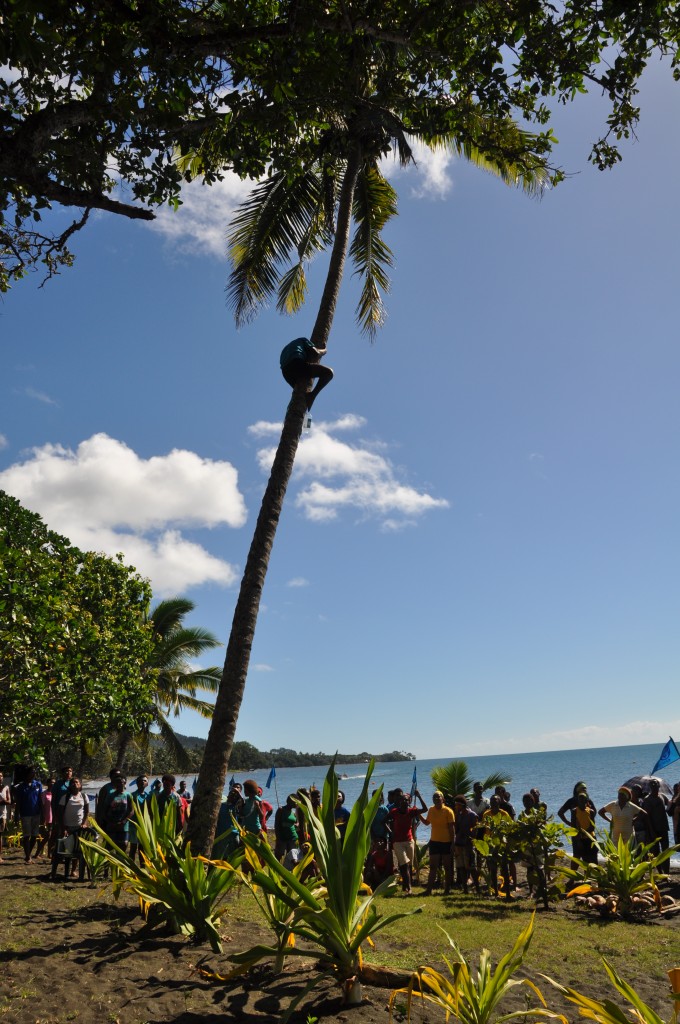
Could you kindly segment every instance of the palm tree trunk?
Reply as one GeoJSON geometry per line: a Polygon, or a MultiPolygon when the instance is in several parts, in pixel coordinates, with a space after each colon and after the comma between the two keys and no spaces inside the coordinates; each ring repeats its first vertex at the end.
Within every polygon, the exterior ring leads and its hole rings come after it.
{"type": "Polygon", "coordinates": [[[118,748],[114,766],[122,771],[129,746],[132,740],[132,733],[126,730],[122,730],[118,735],[118,748]]]}
{"type": "Polygon", "coordinates": [[[77,769],[77,777],[82,778],[88,758],[87,747],[87,741],[81,738],[79,745],[79,754],[80,752],[79,763],[77,769]]]}
{"type": "MultiPolygon", "coordinates": [[[[194,854],[210,855],[215,833],[215,828],[234,740],[238,716],[243,697],[261,597],[273,544],[289,480],[292,472],[306,409],[306,390],[304,385],[297,385],[288,406],[279,443],[253,536],[234,614],[223,672],[192,806],[187,833],[194,854]]],[[[311,340],[319,348],[325,347],[334,315],[348,247],[353,198],[362,155],[358,147],[348,162],[339,201],[336,232],[325,285],[311,340]]]]}

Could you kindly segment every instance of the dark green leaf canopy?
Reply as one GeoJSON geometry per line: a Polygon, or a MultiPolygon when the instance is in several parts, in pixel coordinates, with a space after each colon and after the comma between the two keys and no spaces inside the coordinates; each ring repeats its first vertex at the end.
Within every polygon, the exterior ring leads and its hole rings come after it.
{"type": "Polygon", "coordinates": [[[149,717],[155,674],[144,669],[152,650],[152,634],[144,619],[151,592],[147,583],[120,560],[78,550],[65,538],[48,529],[39,516],[23,508],[17,500],[0,491],[0,759],[40,760],[47,749],[77,738],[83,741],[100,738],[111,730],[140,727],[149,717]]]}
{"type": "Polygon", "coordinates": [[[92,208],[148,220],[159,203],[178,203],[182,179],[200,171],[210,183],[228,167],[245,176],[260,178],[268,168],[286,173],[310,164],[322,140],[331,153],[338,123],[373,121],[398,109],[402,136],[392,128],[375,138],[375,152],[385,152],[385,138],[394,138],[400,151],[408,134],[456,137],[464,148],[469,142],[494,163],[522,164],[523,150],[507,151],[503,129],[508,117],[539,126],[539,149],[533,141],[530,152],[548,155],[554,141],[547,129],[550,99],[565,103],[590,87],[603,91],[611,105],[604,135],[593,145],[592,158],[602,168],[619,160],[618,143],[633,132],[639,113],[635,103],[639,77],[654,54],[666,54],[677,71],[680,14],[674,0],[567,0],[557,6],[545,0],[475,3],[446,0],[212,0],[95,0],[87,4],[62,0],[15,0],[2,6],[0,43],[0,256],[2,288],[38,263],[50,273],[71,260],[67,242],[92,208]],[[80,209],[69,228],[56,237],[40,222],[45,210],[55,204],[80,209]],[[486,128],[475,136],[466,108],[473,102],[486,128]]]}

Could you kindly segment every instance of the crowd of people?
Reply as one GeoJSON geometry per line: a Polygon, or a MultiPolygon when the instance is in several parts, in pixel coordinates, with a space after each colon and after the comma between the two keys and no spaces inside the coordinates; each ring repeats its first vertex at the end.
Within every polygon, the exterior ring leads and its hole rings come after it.
{"type": "Polygon", "coordinates": [[[50,775],[42,784],[34,767],[28,768],[22,781],[11,787],[6,784],[0,771],[0,863],[3,862],[3,840],[9,823],[14,820],[21,825],[21,843],[26,864],[46,856],[51,864],[50,878],[56,879],[60,862],[65,864],[65,878],[83,880],[85,876],[85,863],[80,844],[81,837],[95,838],[97,833],[91,826],[92,818],[115,844],[134,859],[138,854],[135,807],[141,808],[149,800],[155,801],[161,815],[171,803],[175,809],[176,828],[178,832],[185,826],[192,798],[183,780],[178,785],[174,775],[165,775],[149,786],[149,777],[143,774],[134,780],[134,788],[128,789],[127,780],[120,769],[114,767],[109,774],[109,779],[92,799],[84,792],[81,780],[75,776],[72,766],[64,766],[59,775],[50,775]]]}
{"type": "MultiPolygon", "coordinates": [[[[365,865],[364,879],[372,888],[397,873],[404,895],[410,895],[419,878],[423,854],[427,851],[427,875],[423,894],[430,895],[441,882],[446,895],[454,888],[482,892],[482,884],[496,893],[500,872],[506,894],[517,886],[517,859],[505,856],[493,839],[513,821],[547,820],[547,808],[536,787],[524,794],[518,815],[506,788],[500,784],[487,799],[481,782],[474,783],[471,795],[461,794],[447,800],[441,791],[434,791],[431,806],[426,805],[417,787],[410,794],[397,787],[380,800],[371,827],[371,847],[365,865]],[[420,824],[430,828],[429,840],[419,847],[416,833],[420,824]],[[474,839],[484,839],[489,850],[483,857],[474,839]]],[[[148,775],[137,776],[131,789],[119,768],[111,769],[109,780],[91,801],[70,766],[65,766],[58,777],[52,774],[43,785],[32,767],[15,787],[7,786],[0,771],[0,864],[3,852],[3,838],[9,820],[21,821],[23,853],[27,864],[45,854],[51,861],[51,877],[55,880],[60,862],[65,862],[65,877],[83,879],[86,868],[78,840],[88,833],[92,816],[101,830],[134,860],[139,854],[135,807],[141,810],[148,801],[154,801],[161,816],[172,806],[177,833],[185,827],[192,801],[186,783],[167,773],[150,786],[148,775]]],[[[680,841],[680,783],[676,783],[670,800],[660,792],[660,783],[652,779],[647,794],[638,786],[620,788],[615,799],[597,810],[582,780],[556,813],[563,823],[576,830],[572,837],[572,856],[585,863],[597,861],[598,849],[595,840],[597,815],[609,824],[612,840],[651,846],[652,854],[668,851],[671,828],[675,845],[680,841]]],[[[314,787],[293,792],[275,812],[256,780],[250,778],[242,784],[233,780],[218,817],[213,858],[226,858],[240,843],[241,830],[262,835],[272,832],[275,856],[291,869],[299,861],[309,842],[309,824],[300,804],[305,796],[316,814],[321,806],[321,793],[314,787]]],[[[333,819],[343,841],[350,813],[345,804],[345,793],[339,790],[333,819]]]]}
{"type": "MultiPolygon", "coordinates": [[[[547,808],[537,787],[524,794],[518,815],[506,788],[500,784],[487,799],[481,782],[475,782],[471,796],[460,794],[447,802],[443,793],[435,790],[428,808],[417,788],[410,794],[400,789],[391,790],[378,806],[371,828],[371,847],[365,864],[364,879],[373,888],[395,873],[400,877],[402,891],[409,896],[418,877],[425,850],[427,854],[427,876],[424,893],[429,896],[442,879],[444,895],[456,887],[467,893],[470,887],[480,893],[484,883],[489,891],[498,892],[499,874],[506,893],[517,887],[517,860],[506,856],[497,844],[484,857],[473,842],[476,838],[490,840],[512,821],[547,820],[547,808]],[[429,840],[420,848],[415,834],[420,823],[430,828],[429,840]]],[[[669,826],[673,827],[675,843],[680,839],[680,784],[676,785],[671,801],[660,795],[658,783],[653,782],[647,796],[637,787],[631,792],[625,786],[620,789],[616,800],[596,809],[582,780],[557,812],[560,819],[576,831],[572,838],[573,856],[586,863],[597,860],[595,838],[597,814],[608,823],[614,843],[619,837],[637,844],[653,844],[652,852],[663,852],[669,848],[669,826]]],[[[309,839],[307,819],[302,811],[300,797],[306,796],[315,811],[320,807],[321,793],[313,787],[289,794],[268,825],[273,809],[262,797],[262,790],[252,778],[244,783],[233,782],[218,819],[215,855],[225,857],[239,845],[239,828],[264,835],[272,827],[275,854],[288,868],[297,863],[309,839]]],[[[336,829],[343,840],[350,813],[345,804],[345,794],[339,790],[334,814],[336,829]]]]}

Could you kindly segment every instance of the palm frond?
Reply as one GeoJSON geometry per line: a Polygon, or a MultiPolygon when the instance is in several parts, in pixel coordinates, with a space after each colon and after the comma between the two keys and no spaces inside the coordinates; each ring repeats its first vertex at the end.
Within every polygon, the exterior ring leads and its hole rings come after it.
{"type": "Polygon", "coordinates": [[[155,723],[173,759],[176,763],[179,770],[185,771],[191,769],[191,759],[189,754],[170,724],[167,718],[159,708],[156,708],[155,723]]]}
{"type": "Polygon", "coordinates": [[[384,323],[385,313],[381,291],[386,292],[389,288],[388,268],[393,266],[393,254],[380,235],[387,221],[397,213],[397,198],[394,189],[373,164],[362,168],[358,178],[354,196],[353,213],[356,225],[356,231],[349,250],[350,257],[355,265],[355,273],[362,278],[362,286],[357,312],[357,321],[362,331],[373,337],[377,329],[384,323]]]}
{"type": "Polygon", "coordinates": [[[199,668],[190,673],[185,674],[179,681],[182,689],[186,689],[193,697],[196,689],[216,693],[218,692],[223,670],[215,666],[204,668],[199,668]]]}
{"type": "MultiPolygon", "coordinates": [[[[460,794],[469,796],[472,790],[473,782],[467,762],[460,760],[454,760],[445,765],[438,766],[432,769],[431,778],[436,787],[442,791],[449,800],[460,794]]],[[[507,773],[493,773],[482,780],[482,787],[484,791],[495,788],[496,786],[508,784],[511,780],[507,773]]]]}
{"type": "Polygon", "coordinates": [[[277,311],[291,315],[299,311],[304,304],[307,293],[307,282],[304,263],[302,259],[282,275],[279,283],[277,305],[277,311]]]}
{"type": "Polygon", "coordinates": [[[323,250],[330,240],[330,235],[326,225],[326,217],[322,204],[316,215],[312,218],[306,231],[298,246],[299,261],[281,276],[278,289],[277,311],[291,315],[299,311],[306,299],[307,285],[305,270],[305,264],[310,261],[315,254],[323,250]]]}
{"type": "Polygon", "coordinates": [[[398,159],[400,166],[405,167],[414,162],[413,151],[403,130],[401,129],[395,133],[394,140],[396,148],[398,159]]]}
{"type": "Polygon", "coordinates": [[[191,670],[187,669],[163,672],[158,675],[156,686],[157,701],[163,705],[169,705],[176,701],[178,694],[187,694],[194,698],[199,690],[206,690],[210,692],[217,692],[222,673],[216,666],[210,668],[191,670]]]}
{"type": "Polygon", "coordinates": [[[164,636],[180,626],[184,617],[196,608],[194,604],[189,598],[175,597],[161,601],[154,607],[149,615],[149,620],[153,625],[154,631],[161,636],[164,636]]]}
{"type": "Polygon", "coordinates": [[[228,237],[229,253],[233,266],[227,289],[228,298],[233,308],[237,324],[242,324],[252,318],[260,307],[275,293],[279,278],[279,268],[303,242],[311,224],[318,216],[323,206],[322,187],[317,169],[309,169],[292,178],[281,172],[274,174],[255,188],[249,197],[240,207],[232,223],[232,228],[228,237]]]}
{"type": "Polygon", "coordinates": [[[208,719],[212,718],[214,711],[214,704],[196,697],[192,694],[177,690],[171,696],[168,700],[159,699],[163,715],[171,714],[175,717],[185,710],[190,710],[195,712],[208,719]]]}
{"type": "Polygon", "coordinates": [[[540,153],[543,147],[539,136],[522,128],[511,118],[491,118],[472,102],[459,100],[455,105],[461,112],[460,129],[442,134],[423,135],[423,140],[432,149],[443,149],[456,156],[463,157],[481,169],[500,178],[506,185],[519,188],[531,195],[539,195],[550,185],[551,173],[540,153]]]}
{"type": "Polygon", "coordinates": [[[221,645],[220,641],[210,632],[199,627],[180,627],[161,638],[155,648],[151,663],[153,667],[157,668],[161,671],[182,670],[186,667],[187,659],[200,657],[204,653],[221,645]]]}

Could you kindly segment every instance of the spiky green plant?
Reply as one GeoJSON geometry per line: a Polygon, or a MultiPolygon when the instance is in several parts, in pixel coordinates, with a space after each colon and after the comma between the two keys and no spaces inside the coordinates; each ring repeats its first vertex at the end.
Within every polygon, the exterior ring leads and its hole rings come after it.
{"type": "Polygon", "coordinates": [[[142,865],[134,861],[95,823],[102,840],[102,846],[81,839],[84,850],[99,850],[112,868],[112,884],[114,896],[118,897],[123,890],[138,896],[142,916],[151,924],[153,911],[176,932],[191,936],[197,942],[208,941],[214,952],[222,952],[222,945],[217,926],[226,909],[224,898],[233,886],[242,880],[238,868],[243,858],[243,850],[237,850],[228,860],[216,862],[193,856],[188,843],[184,849],[175,827],[175,807],[171,804],[163,815],[159,814],[156,801],[152,800],[142,807],[135,806],[138,842],[142,858],[142,865]]]}
{"type": "MultiPolygon", "coordinates": [[[[316,815],[308,798],[302,796],[300,803],[308,823],[311,844],[318,875],[307,884],[277,861],[265,840],[250,833],[242,833],[243,842],[266,867],[253,866],[251,881],[285,908],[281,926],[307,943],[306,947],[296,948],[296,955],[316,960],[322,971],[313,978],[288,1009],[287,1016],[317,984],[329,976],[337,979],[342,986],[345,1002],[352,1003],[361,996],[357,976],[362,960],[362,947],[379,931],[393,922],[421,909],[381,916],[376,908],[376,898],[389,892],[396,883],[390,877],[373,891],[363,882],[363,868],[370,844],[370,826],[380,801],[380,791],[369,798],[368,792],[374,762],[369,765],[362,790],[351,811],[343,842],[335,825],[335,810],[338,788],[334,761],[324,783],[320,816],[316,815]]],[[[278,958],[283,952],[280,947],[260,945],[229,958],[242,969],[250,967],[265,957],[278,958]]]]}
{"type": "MultiPolygon", "coordinates": [[[[551,984],[568,1000],[578,1007],[581,1016],[598,1024],[630,1024],[630,1018],[622,1008],[608,999],[602,1001],[594,999],[568,987],[563,986],[547,976],[543,976],[551,984]]],[[[643,1000],[632,986],[620,977],[608,961],[603,957],[604,968],[610,980],[616,989],[632,1007],[632,1018],[635,1024],[665,1024],[662,1018],[643,1000]]],[[[667,1024],[676,1024],[680,1008],[680,967],[668,971],[673,1001],[673,1015],[667,1024]]]]}
{"type": "Polygon", "coordinates": [[[262,843],[256,844],[260,855],[255,852],[255,843],[251,846],[248,833],[241,833],[247,850],[246,857],[248,868],[242,875],[244,884],[250,889],[261,912],[274,932],[276,954],[274,960],[274,974],[281,972],[286,954],[295,946],[295,925],[301,904],[308,894],[312,897],[308,902],[310,906],[325,894],[325,887],[310,879],[307,886],[301,881],[313,858],[311,847],[293,869],[291,873],[296,883],[291,882],[278,870],[279,862],[274,856],[269,846],[262,843]]]}
{"type": "Polygon", "coordinates": [[[494,971],[488,949],[481,950],[478,970],[474,972],[452,938],[442,929],[455,953],[455,960],[444,959],[448,969],[448,975],[429,967],[420,967],[413,975],[407,987],[393,992],[390,998],[390,1015],[398,997],[407,995],[407,1014],[410,1021],[412,1004],[415,997],[431,1003],[444,1011],[447,1019],[451,1015],[461,1024],[496,1024],[516,1018],[535,1017],[559,1020],[567,1024],[563,1016],[548,1010],[540,989],[528,979],[519,979],[512,977],[521,965],[532,939],[534,926],[534,914],[530,921],[520,934],[511,949],[500,961],[494,971]],[[497,1007],[507,994],[518,986],[529,987],[542,1005],[497,1015],[497,1007]]]}
{"type": "Polygon", "coordinates": [[[593,895],[603,896],[606,902],[601,909],[606,913],[617,913],[624,917],[632,916],[637,912],[650,908],[634,901],[634,897],[644,894],[651,896],[657,909],[661,910],[661,900],[657,881],[668,877],[657,870],[667,861],[670,854],[680,846],[653,856],[654,843],[634,847],[619,837],[617,844],[608,836],[600,840],[594,840],[601,858],[597,863],[588,863],[573,857],[570,866],[561,866],[557,869],[571,881],[571,887],[567,892],[567,896],[593,895]]]}
{"type": "Polygon", "coordinates": [[[89,870],[92,882],[96,882],[104,878],[105,870],[109,863],[105,850],[102,845],[95,842],[85,841],[81,839],[80,844],[83,858],[89,870]]]}

